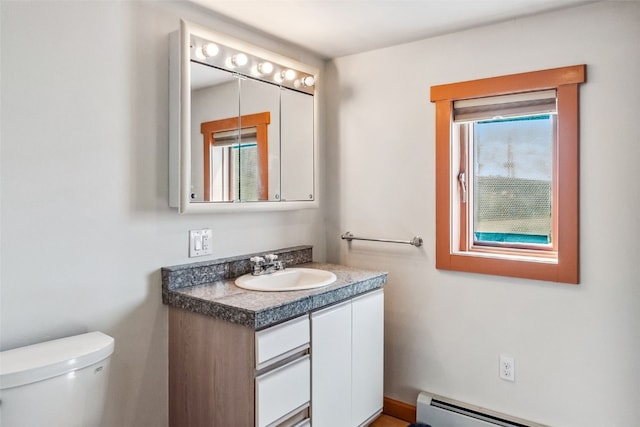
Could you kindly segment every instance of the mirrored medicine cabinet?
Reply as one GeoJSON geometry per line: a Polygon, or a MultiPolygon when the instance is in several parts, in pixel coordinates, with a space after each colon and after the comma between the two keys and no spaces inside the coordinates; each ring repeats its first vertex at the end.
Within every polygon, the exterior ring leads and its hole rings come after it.
{"type": "Polygon", "coordinates": [[[315,95],[318,76],[318,69],[182,20],[180,30],[170,35],[170,206],[178,208],[180,213],[216,212],[254,210],[285,210],[317,207],[317,144],[316,131],[317,99],[315,95]]]}

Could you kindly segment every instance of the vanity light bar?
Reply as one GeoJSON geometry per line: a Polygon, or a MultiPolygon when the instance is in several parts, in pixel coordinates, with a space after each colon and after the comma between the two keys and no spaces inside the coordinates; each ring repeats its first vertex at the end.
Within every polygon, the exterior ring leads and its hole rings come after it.
{"type": "Polygon", "coordinates": [[[212,66],[267,82],[290,88],[302,92],[310,94],[314,94],[315,76],[267,60],[258,56],[237,50],[219,43],[215,43],[191,34],[190,49],[190,60],[212,66]]]}

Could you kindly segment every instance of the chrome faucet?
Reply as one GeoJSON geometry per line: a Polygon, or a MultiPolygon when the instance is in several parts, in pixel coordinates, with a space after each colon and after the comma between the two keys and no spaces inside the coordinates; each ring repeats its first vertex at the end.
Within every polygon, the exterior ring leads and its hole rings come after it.
{"type": "Polygon", "coordinates": [[[277,261],[278,256],[274,254],[267,254],[263,257],[257,256],[249,258],[252,264],[252,272],[251,274],[255,276],[274,273],[276,271],[283,270],[285,269],[285,265],[283,261],[277,261]]]}

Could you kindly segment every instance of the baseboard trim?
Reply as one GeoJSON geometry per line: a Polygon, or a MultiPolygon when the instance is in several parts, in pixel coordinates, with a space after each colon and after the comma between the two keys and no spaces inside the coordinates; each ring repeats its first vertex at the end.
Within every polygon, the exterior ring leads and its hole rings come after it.
{"type": "Polygon", "coordinates": [[[396,400],[384,396],[383,403],[383,413],[390,416],[412,423],[416,423],[416,406],[412,405],[396,400]]]}

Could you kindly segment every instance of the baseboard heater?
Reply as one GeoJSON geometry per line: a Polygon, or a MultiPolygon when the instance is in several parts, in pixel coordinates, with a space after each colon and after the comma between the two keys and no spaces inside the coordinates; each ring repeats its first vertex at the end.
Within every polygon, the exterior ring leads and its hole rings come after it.
{"type": "Polygon", "coordinates": [[[532,422],[465,403],[426,392],[421,392],[418,397],[417,402],[417,422],[427,424],[433,427],[493,427],[497,426],[506,427],[549,427],[542,424],[532,422]]]}

